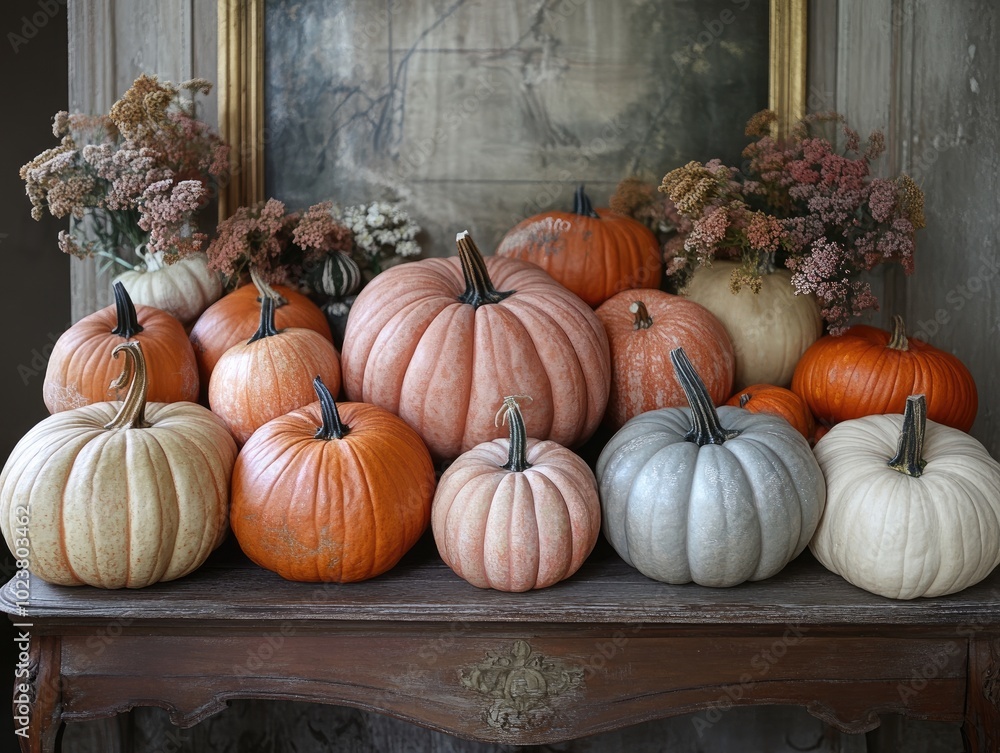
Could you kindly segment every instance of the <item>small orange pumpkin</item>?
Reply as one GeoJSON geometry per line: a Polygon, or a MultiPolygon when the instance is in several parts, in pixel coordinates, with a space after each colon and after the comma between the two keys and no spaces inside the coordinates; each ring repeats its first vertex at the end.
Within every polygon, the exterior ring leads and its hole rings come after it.
{"type": "Polygon", "coordinates": [[[732,388],[736,365],[732,342],[721,322],[703,306],[685,298],[657,290],[642,289],[624,291],[608,299],[595,312],[607,331],[611,350],[612,378],[605,424],[616,430],[631,418],[649,410],[687,405],[686,396],[670,364],[670,351],[682,346],[704,381],[713,402],[720,403],[728,397],[732,388]]]}
{"type": "Polygon", "coordinates": [[[418,435],[403,420],[376,406],[360,403],[337,404],[318,376],[313,382],[319,401],[268,422],[251,437],[240,453],[233,473],[231,527],[244,552],[256,563],[293,581],[355,582],[376,576],[392,568],[427,529],[436,478],[430,454],[418,435]]]}
{"type": "Polygon", "coordinates": [[[516,592],[547,587],[575,574],[592,550],[600,533],[601,515],[595,475],[581,458],[555,442],[528,439],[517,397],[507,396],[497,417],[509,420],[509,439],[496,439],[477,446],[460,456],[442,475],[432,508],[432,529],[442,559],[460,576],[477,587],[516,592]]]}
{"type": "Polygon", "coordinates": [[[209,407],[221,418],[240,445],[244,444],[253,432],[265,423],[311,402],[314,394],[309,375],[318,374],[338,393],[341,382],[339,357],[333,344],[311,329],[295,328],[276,330],[274,320],[274,300],[266,295],[261,303],[260,326],[248,343],[233,346],[218,361],[210,379],[209,390],[209,407]]]}
{"type": "Polygon", "coordinates": [[[788,389],[768,384],[755,384],[740,390],[727,401],[726,405],[741,407],[755,413],[765,413],[782,417],[786,420],[807,439],[812,440],[816,432],[815,421],[805,402],[800,396],[788,389]]]}
{"type": "Polygon", "coordinates": [[[83,318],[63,333],[57,341],[49,358],[43,385],[43,400],[50,414],[112,399],[108,386],[118,376],[111,354],[117,345],[132,340],[141,342],[149,369],[148,401],[166,403],[198,400],[199,382],[194,353],[181,322],[166,312],[147,306],[135,306],[121,282],[113,285],[115,303],[83,318]]]}
{"type": "Polygon", "coordinates": [[[497,255],[521,259],[535,263],[592,307],[597,307],[617,292],[632,288],[658,288],[662,278],[662,258],[659,243],[651,231],[640,222],[607,209],[594,210],[582,184],[575,192],[573,212],[554,211],[546,212],[522,221],[506,234],[496,251],[497,255]]]}

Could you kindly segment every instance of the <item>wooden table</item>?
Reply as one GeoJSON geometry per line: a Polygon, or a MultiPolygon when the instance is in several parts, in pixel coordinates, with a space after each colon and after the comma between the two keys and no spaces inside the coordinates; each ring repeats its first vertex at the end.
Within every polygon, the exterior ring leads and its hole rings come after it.
{"type": "Polygon", "coordinates": [[[0,593],[0,605],[16,624],[30,623],[30,658],[15,685],[15,717],[31,716],[23,751],[54,751],[60,722],[104,718],[143,704],[165,707],[176,725],[191,726],[224,708],[228,699],[252,697],[318,701],[372,710],[471,739],[523,745],[562,741],[670,715],[699,711],[692,723],[709,727],[733,704],[797,704],[846,733],[876,728],[881,712],[961,724],[968,751],[1000,751],[1000,570],[982,583],[952,597],[901,603],[873,596],[827,572],[806,554],[769,581],[727,589],[664,585],[644,578],[602,546],[574,578],[553,588],[523,595],[481,591],[453,576],[425,542],[391,573],[369,582],[344,586],[290,583],[249,563],[232,543],[225,544],[194,576],[132,592],[56,587],[33,580],[26,614],[18,615],[11,582],[0,593]]]}

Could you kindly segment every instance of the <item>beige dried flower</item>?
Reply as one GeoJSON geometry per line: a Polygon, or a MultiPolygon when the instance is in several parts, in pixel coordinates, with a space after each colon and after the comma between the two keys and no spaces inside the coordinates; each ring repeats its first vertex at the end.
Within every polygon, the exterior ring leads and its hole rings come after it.
{"type": "Polygon", "coordinates": [[[692,161],[682,167],[674,169],[665,175],[659,188],[660,192],[666,192],[680,213],[698,217],[714,196],[718,185],[718,178],[700,162],[692,161]]]}
{"type": "Polygon", "coordinates": [[[898,179],[900,208],[902,213],[911,223],[916,230],[926,227],[926,220],[924,210],[925,199],[924,194],[911,177],[903,173],[898,179]]]}

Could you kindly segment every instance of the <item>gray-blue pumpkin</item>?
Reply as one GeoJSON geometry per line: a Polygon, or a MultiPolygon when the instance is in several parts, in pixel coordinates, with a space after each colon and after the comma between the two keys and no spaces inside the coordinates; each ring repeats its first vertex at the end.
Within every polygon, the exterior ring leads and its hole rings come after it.
{"type": "Polygon", "coordinates": [[[671,352],[671,361],[691,407],[654,410],[634,417],[609,441],[596,464],[605,535],[622,558],[648,577],[673,584],[693,582],[706,586],[725,587],[773,576],[805,549],[816,528],[825,504],[825,481],[807,441],[785,419],[727,406],[715,409],[704,385],[680,347],[671,352]]]}

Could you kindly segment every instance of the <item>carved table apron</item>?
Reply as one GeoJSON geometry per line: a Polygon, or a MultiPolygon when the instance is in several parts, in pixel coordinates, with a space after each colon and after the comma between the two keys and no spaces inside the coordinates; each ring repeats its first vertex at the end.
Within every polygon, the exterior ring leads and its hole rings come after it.
{"type": "Polygon", "coordinates": [[[709,725],[734,704],[797,704],[847,733],[876,728],[881,712],[962,724],[967,750],[1000,752],[1000,572],[956,596],[902,603],[867,594],[824,570],[806,553],[773,579],[725,590],[651,582],[602,547],[571,580],[542,591],[514,595],[476,589],[453,575],[424,543],[391,573],[366,583],[343,585],[290,583],[249,563],[231,542],[215,553],[200,571],[182,580],[131,592],[55,587],[33,579],[28,607],[20,615],[10,583],[0,594],[0,603],[16,625],[30,624],[30,661],[20,662],[15,683],[15,728],[28,729],[23,751],[54,751],[60,722],[111,716],[142,704],[165,707],[176,725],[190,726],[224,708],[228,699],[252,697],[318,701],[367,709],[468,738],[512,744],[537,744],[566,740],[674,714],[697,712],[691,723],[709,725]]]}

